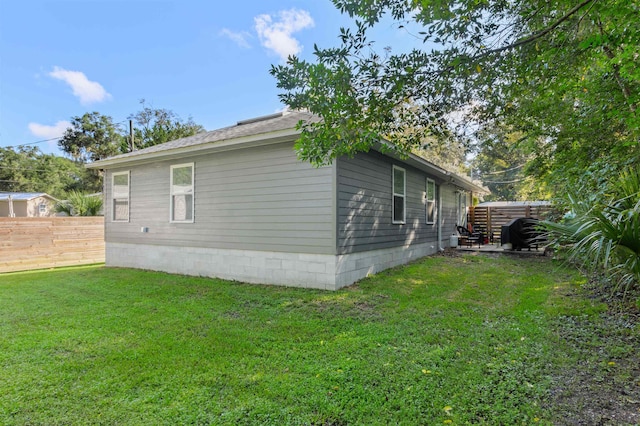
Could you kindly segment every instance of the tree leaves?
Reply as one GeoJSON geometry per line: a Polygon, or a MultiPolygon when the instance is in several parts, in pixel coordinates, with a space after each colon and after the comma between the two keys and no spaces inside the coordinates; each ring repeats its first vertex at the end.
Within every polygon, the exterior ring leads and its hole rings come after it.
{"type": "Polygon", "coordinates": [[[144,99],[140,102],[144,109],[127,117],[137,125],[134,129],[134,143],[136,148],[139,149],[194,135],[205,130],[202,126],[197,124],[190,118],[186,121],[182,120],[177,114],[170,110],[164,109],[155,109],[146,105],[144,99]]]}
{"type": "Polygon", "coordinates": [[[120,154],[120,148],[123,142],[123,137],[113,123],[112,118],[108,116],[102,115],[97,112],[91,112],[79,117],[73,117],[71,120],[71,127],[67,128],[63,136],[58,142],[58,146],[66,153],[70,155],[73,159],[82,163],[92,162],[115,155],[120,154]]]}
{"type": "Polygon", "coordinates": [[[271,68],[284,103],[292,108],[303,108],[321,116],[325,121],[304,127],[299,145],[301,157],[319,164],[326,163],[341,155],[352,155],[358,149],[370,149],[381,137],[391,142],[391,149],[403,153],[421,145],[426,138],[436,136],[445,141],[454,135],[467,142],[472,141],[482,150],[482,129],[501,126],[522,134],[531,150],[521,154],[546,167],[543,175],[536,167],[526,168],[558,189],[579,184],[593,188],[603,176],[584,172],[595,164],[609,164],[612,170],[619,170],[630,161],[640,161],[640,119],[637,112],[640,83],[640,20],[628,19],[640,12],[637,3],[599,0],[540,2],[514,2],[507,0],[464,0],[453,3],[443,0],[423,1],[389,0],[379,1],[333,0],[337,7],[357,20],[356,29],[341,29],[340,47],[325,49],[315,46],[315,64],[292,58],[287,64],[271,68]],[[418,33],[425,43],[439,42],[440,47],[403,53],[374,51],[368,32],[386,14],[390,14],[400,27],[409,21],[422,27],[418,33]],[[451,115],[462,116],[470,125],[460,133],[451,127],[451,115]],[[540,141],[544,141],[544,149],[536,149],[540,141]]]}
{"type": "Polygon", "coordinates": [[[44,154],[35,147],[26,147],[22,146],[15,149],[9,148],[0,148],[0,190],[12,192],[44,192],[58,198],[63,197],[68,191],[80,188],[85,188],[92,191],[101,189],[92,186],[92,180],[89,172],[81,165],[68,159],[49,154],[44,154]]]}
{"type": "Polygon", "coordinates": [[[582,195],[570,195],[570,206],[575,217],[565,223],[547,223],[546,225],[557,243],[564,244],[569,243],[571,259],[581,263],[587,270],[595,274],[603,273],[617,284],[610,291],[614,296],[617,291],[626,292],[633,289],[637,290],[640,285],[640,200],[640,169],[630,168],[622,171],[606,188],[604,196],[596,197],[586,197],[582,195]]]}
{"type": "Polygon", "coordinates": [[[60,213],[64,213],[70,216],[98,216],[103,206],[103,200],[102,196],[98,195],[83,194],[82,192],[73,190],[66,195],[66,200],[56,203],[55,208],[56,212],[60,213]]]}

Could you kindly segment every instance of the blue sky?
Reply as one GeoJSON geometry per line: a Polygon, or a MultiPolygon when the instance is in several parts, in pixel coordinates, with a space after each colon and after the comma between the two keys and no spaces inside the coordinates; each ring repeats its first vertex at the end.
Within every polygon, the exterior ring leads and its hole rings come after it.
{"type": "MultiPolygon", "coordinates": [[[[140,100],[145,99],[147,106],[170,109],[185,119],[189,117],[209,130],[233,124],[239,120],[272,113],[281,109],[275,81],[269,74],[270,65],[282,63],[288,54],[297,54],[306,59],[312,59],[313,43],[326,47],[338,45],[339,26],[349,26],[351,21],[340,13],[329,0],[243,0],[239,1],[153,0],[0,0],[0,146],[13,146],[61,136],[71,117],[94,111],[111,116],[116,123],[124,123],[129,115],[141,109],[140,100]]],[[[382,44],[399,45],[416,41],[404,31],[395,29],[391,24],[382,24],[377,32],[382,44]]],[[[58,153],[56,140],[35,145],[47,153],[58,153]]]]}

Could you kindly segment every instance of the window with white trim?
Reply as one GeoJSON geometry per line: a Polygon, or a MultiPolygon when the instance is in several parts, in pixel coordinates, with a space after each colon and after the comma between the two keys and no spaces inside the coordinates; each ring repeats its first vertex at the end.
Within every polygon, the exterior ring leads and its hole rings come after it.
{"type": "Polygon", "coordinates": [[[435,181],[431,179],[427,178],[426,180],[425,203],[426,201],[426,223],[431,224],[435,223],[436,219],[437,210],[436,197],[436,188],[435,181]]]}
{"type": "Polygon", "coordinates": [[[170,166],[170,222],[185,223],[193,223],[194,219],[194,163],[182,164],[170,166]]]}
{"type": "Polygon", "coordinates": [[[462,226],[466,226],[467,222],[467,204],[468,194],[463,191],[457,191],[457,225],[462,226]]]}
{"type": "Polygon", "coordinates": [[[112,221],[127,222],[129,221],[129,210],[130,188],[130,171],[112,173],[112,221]]]}
{"type": "Polygon", "coordinates": [[[405,223],[406,217],[406,173],[405,169],[393,165],[392,188],[393,186],[392,209],[392,222],[398,224],[405,223]]]}
{"type": "Polygon", "coordinates": [[[47,204],[45,203],[41,203],[38,205],[38,209],[39,215],[43,215],[47,213],[47,204]]]}

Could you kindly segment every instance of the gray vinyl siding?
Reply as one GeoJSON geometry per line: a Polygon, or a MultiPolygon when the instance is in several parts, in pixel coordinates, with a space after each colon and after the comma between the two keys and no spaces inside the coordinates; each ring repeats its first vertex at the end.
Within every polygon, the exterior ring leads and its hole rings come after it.
{"type": "Polygon", "coordinates": [[[452,234],[457,234],[456,228],[457,222],[457,212],[456,187],[451,185],[441,185],[442,199],[441,213],[442,227],[442,235],[443,241],[447,242],[452,234]]]}
{"type": "Polygon", "coordinates": [[[165,161],[109,170],[105,177],[106,242],[213,248],[325,254],[335,254],[335,223],[334,166],[315,168],[307,163],[298,161],[290,143],[221,152],[193,157],[181,157],[171,161],[165,161]],[[195,168],[194,189],[195,194],[194,223],[169,223],[170,189],[170,165],[192,162],[195,168]],[[130,219],[128,223],[111,221],[111,173],[130,170],[130,219]],[[141,227],[148,227],[148,233],[141,233],[141,227]]]}
{"type": "MultiPolygon", "coordinates": [[[[358,154],[352,158],[340,158],[337,162],[338,207],[337,218],[337,232],[338,254],[344,254],[409,245],[437,242],[437,224],[426,224],[425,186],[428,175],[421,171],[384,156],[376,152],[358,154]],[[392,172],[394,164],[406,170],[406,224],[392,224],[392,172]]],[[[440,182],[434,178],[439,191],[440,182]]]]}

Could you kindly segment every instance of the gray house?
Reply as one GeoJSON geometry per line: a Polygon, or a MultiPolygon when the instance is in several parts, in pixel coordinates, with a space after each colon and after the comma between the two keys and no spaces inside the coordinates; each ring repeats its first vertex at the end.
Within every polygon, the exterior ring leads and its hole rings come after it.
{"type": "Polygon", "coordinates": [[[431,254],[448,245],[456,224],[464,222],[472,193],[483,189],[416,156],[401,160],[374,151],[336,160],[332,165],[318,168],[297,159],[293,144],[299,133],[295,128],[298,120],[314,120],[313,115],[302,112],[284,112],[237,123],[233,126],[200,134],[95,162],[88,167],[104,170],[106,262],[108,266],[132,267],[192,275],[219,277],[253,283],[275,284],[335,290],[373,273],[431,254]]]}

